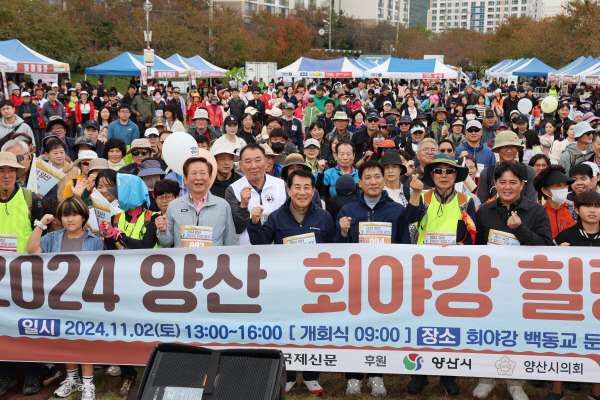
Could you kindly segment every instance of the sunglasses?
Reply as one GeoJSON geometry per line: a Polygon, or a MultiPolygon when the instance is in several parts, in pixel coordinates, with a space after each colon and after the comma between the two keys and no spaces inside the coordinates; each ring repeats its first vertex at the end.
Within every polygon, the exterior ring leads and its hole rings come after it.
{"type": "Polygon", "coordinates": [[[29,154],[26,154],[22,155],[17,155],[16,158],[18,163],[19,163],[25,160],[27,156],[27,158],[29,158],[29,154]]]}
{"type": "Polygon", "coordinates": [[[149,152],[148,150],[136,150],[132,151],[132,153],[133,156],[138,156],[143,155],[141,156],[146,156],[150,153],[149,152]]]}
{"type": "Polygon", "coordinates": [[[431,171],[435,174],[439,175],[444,174],[449,175],[453,174],[457,172],[456,169],[452,168],[435,168],[431,171]]]}
{"type": "Polygon", "coordinates": [[[451,149],[440,149],[439,152],[442,153],[448,153],[450,154],[454,151],[451,149]]]}
{"type": "Polygon", "coordinates": [[[481,130],[476,128],[475,128],[471,128],[466,131],[468,132],[472,132],[470,133],[474,132],[478,132],[481,130]]]}
{"type": "Polygon", "coordinates": [[[410,125],[410,123],[406,122],[402,122],[398,125],[410,125]]]}
{"type": "Polygon", "coordinates": [[[90,165],[90,161],[86,160],[82,161],[81,160],[81,165],[85,166],[89,166],[90,165]]]}

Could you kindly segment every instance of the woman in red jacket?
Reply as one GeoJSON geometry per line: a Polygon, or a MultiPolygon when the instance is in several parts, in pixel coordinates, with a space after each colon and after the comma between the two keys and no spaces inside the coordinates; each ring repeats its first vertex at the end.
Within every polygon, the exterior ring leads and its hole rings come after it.
{"type": "Polygon", "coordinates": [[[210,104],[206,107],[208,111],[209,116],[211,123],[214,127],[216,132],[221,133],[223,125],[223,107],[219,104],[219,100],[217,96],[213,96],[210,100],[210,104]]]}
{"type": "Polygon", "coordinates": [[[192,101],[189,102],[188,108],[188,112],[187,114],[189,118],[188,124],[191,125],[193,124],[193,119],[192,121],[195,112],[197,108],[202,107],[201,96],[196,92],[192,94],[192,101]]]}
{"type": "Polygon", "coordinates": [[[81,136],[83,134],[82,129],[83,124],[89,120],[95,118],[95,110],[92,102],[88,101],[89,94],[85,91],[80,91],[80,100],[76,102],[75,109],[75,121],[77,125],[77,129],[79,130],[78,136],[81,136]]]}

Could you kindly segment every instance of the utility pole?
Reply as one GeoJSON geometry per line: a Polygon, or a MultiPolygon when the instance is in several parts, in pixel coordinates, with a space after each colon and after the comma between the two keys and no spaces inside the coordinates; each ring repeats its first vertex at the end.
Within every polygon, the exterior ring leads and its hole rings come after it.
{"type": "MultiPolygon", "coordinates": [[[[146,50],[150,51],[151,32],[149,29],[149,15],[153,8],[152,3],[148,0],[146,0],[146,1],[143,6],[143,8],[146,13],[146,21],[147,25],[145,34],[146,44],[147,45],[146,50]]],[[[151,67],[149,64],[147,67],[147,74],[149,78],[151,74],[151,67]]],[[[153,65],[153,60],[152,63],[153,65]]]]}

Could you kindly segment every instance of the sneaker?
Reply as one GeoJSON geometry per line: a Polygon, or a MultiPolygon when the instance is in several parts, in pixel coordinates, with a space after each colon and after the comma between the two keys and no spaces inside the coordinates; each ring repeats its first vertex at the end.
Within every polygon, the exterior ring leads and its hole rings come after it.
{"type": "Polygon", "coordinates": [[[114,376],[120,376],[121,374],[121,370],[120,366],[116,365],[111,365],[107,368],[106,373],[107,375],[114,376]]]}
{"type": "Polygon", "coordinates": [[[17,379],[14,377],[9,377],[4,376],[0,377],[0,396],[2,396],[5,394],[12,388],[17,385],[17,379]]]}
{"type": "Polygon", "coordinates": [[[64,398],[70,396],[71,394],[81,390],[82,383],[81,380],[75,380],[70,378],[66,378],[59,386],[54,393],[56,396],[64,398]]]}
{"type": "Polygon", "coordinates": [[[473,397],[480,399],[486,399],[493,390],[494,390],[495,386],[495,380],[493,380],[493,383],[489,383],[481,382],[481,379],[478,385],[477,385],[473,391],[473,397]]]}
{"type": "Polygon", "coordinates": [[[311,381],[304,381],[304,383],[308,390],[311,396],[323,397],[324,393],[323,389],[317,380],[313,380],[311,381]]]}
{"type": "Polygon", "coordinates": [[[575,382],[567,381],[569,382],[565,382],[565,384],[566,388],[572,391],[580,391],[582,388],[580,383],[579,382],[575,382]]]}
{"type": "Polygon", "coordinates": [[[563,400],[565,397],[564,393],[560,394],[558,394],[554,392],[550,392],[541,400],[563,400]]]}
{"type": "Polygon", "coordinates": [[[440,384],[445,390],[448,396],[458,396],[460,393],[460,389],[453,376],[440,376],[440,384]]]}
{"type": "Polygon", "coordinates": [[[59,370],[54,366],[50,368],[46,367],[45,368],[45,372],[42,379],[42,384],[43,386],[47,386],[62,376],[62,372],[59,370]]]}
{"type": "Polygon", "coordinates": [[[91,385],[82,385],[82,393],[81,400],[95,400],[95,387],[92,383],[91,385]]]}
{"type": "Polygon", "coordinates": [[[376,396],[383,397],[387,395],[387,393],[382,377],[376,376],[374,377],[369,377],[368,380],[367,386],[371,388],[371,395],[376,396]]]}
{"type": "Polygon", "coordinates": [[[121,386],[118,392],[118,396],[123,397],[127,397],[134,383],[135,379],[132,375],[125,375],[122,380],[121,385],[121,386]]]}
{"type": "Polygon", "coordinates": [[[349,379],[347,382],[346,395],[350,396],[359,395],[360,395],[361,391],[361,389],[362,381],[357,379],[349,379]]]}
{"type": "Polygon", "coordinates": [[[507,389],[513,400],[529,400],[528,396],[526,394],[521,386],[509,385],[508,384],[507,389]]]}
{"type": "Polygon", "coordinates": [[[22,390],[23,395],[27,396],[35,394],[39,392],[41,388],[40,382],[41,380],[40,376],[34,375],[36,376],[25,376],[24,378],[24,382],[22,390]]]}
{"type": "Polygon", "coordinates": [[[412,375],[410,381],[407,386],[407,392],[410,394],[418,394],[422,392],[424,388],[428,383],[428,377],[424,375],[412,375]]]}
{"type": "Polygon", "coordinates": [[[286,396],[288,394],[289,394],[292,389],[297,386],[297,381],[292,381],[294,382],[286,382],[285,391],[286,396]]]}

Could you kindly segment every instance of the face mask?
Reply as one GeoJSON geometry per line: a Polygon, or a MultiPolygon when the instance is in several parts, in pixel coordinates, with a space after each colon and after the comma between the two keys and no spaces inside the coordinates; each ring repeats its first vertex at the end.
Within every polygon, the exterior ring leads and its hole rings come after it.
{"type": "Polygon", "coordinates": [[[586,104],[583,104],[583,107],[587,109],[590,109],[591,107],[592,106],[588,103],[584,103],[586,104]]]}
{"type": "Polygon", "coordinates": [[[516,124],[516,118],[512,118],[511,121],[511,122],[516,124]]]}
{"type": "Polygon", "coordinates": [[[271,147],[274,152],[278,154],[282,152],[283,152],[284,148],[285,148],[285,144],[277,142],[271,144],[271,147]]]}
{"type": "Polygon", "coordinates": [[[345,106],[347,103],[347,101],[343,100],[339,103],[343,106],[345,106]]]}
{"type": "Polygon", "coordinates": [[[142,91],[141,94],[145,96],[149,93],[146,91],[142,91]]]}
{"type": "Polygon", "coordinates": [[[465,117],[467,121],[470,121],[476,119],[476,115],[471,113],[470,114],[466,114],[466,116],[465,117]]]}
{"type": "Polygon", "coordinates": [[[160,94],[156,94],[158,95],[155,95],[155,98],[158,102],[161,98],[161,95],[160,94]]]}
{"type": "Polygon", "coordinates": [[[456,99],[460,96],[457,95],[453,95],[452,97],[456,99]]]}
{"type": "Polygon", "coordinates": [[[561,189],[554,189],[550,190],[552,195],[552,201],[560,205],[562,205],[567,199],[568,192],[568,188],[565,188],[561,189]]]}

